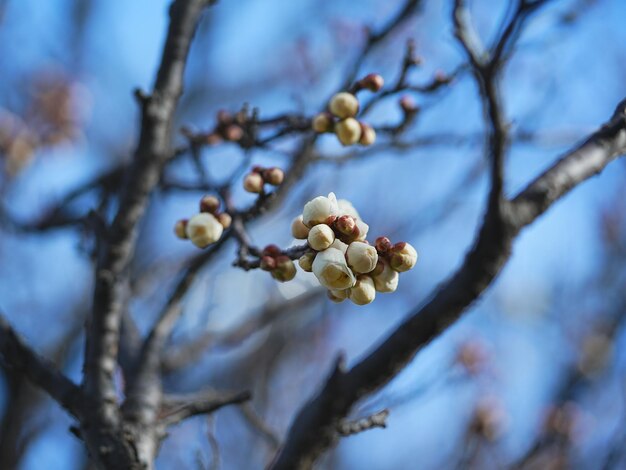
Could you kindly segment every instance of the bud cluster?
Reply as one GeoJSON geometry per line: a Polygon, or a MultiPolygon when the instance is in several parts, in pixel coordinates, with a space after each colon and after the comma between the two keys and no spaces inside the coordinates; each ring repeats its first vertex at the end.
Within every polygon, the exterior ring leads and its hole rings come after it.
{"type": "MultiPolygon", "coordinates": [[[[365,145],[371,145],[375,142],[376,136],[375,130],[369,125],[359,121],[355,118],[358,113],[360,105],[358,98],[352,93],[348,92],[341,92],[334,95],[329,102],[328,107],[328,111],[321,113],[314,117],[312,125],[314,131],[320,133],[334,133],[342,145],[346,146],[358,144],[365,145]]],[[[355,83],[353,88],[355,92],[365,89],[375,92],[379,91],[382,87],[384,83],[383,78],[377,74],[370,74],[355,83]]]]}
{"type": "Polygon", "coordinates": [[[331,193],[327,197],[319,196],[306,203],[302,214],[292,221],[292,235],[298,239],[306,240],[310,250],[299,259],[299,265],[304,271],[313,272],[321,284],[328,289],[329,298],[338,303],[348,298],[357,305],[370,304],[374,299],[377,292],[393,292],[397,289],[399,273],[412,269],[417,259],[417,254],[414,248],[405,241],[394,245],[385,237],[380,237],[374,247],[366,239],[369,227],[361,218],[350,202],[345,200],[337,200],[335,194],[331,193]]]}
{"type": "Polygon", "coordinates": [[[264,189],[264,185],[267,184],[274,186],[278,186],[284,181],[284,174],[283,170],[277,167],[264,168],[256,165],[245,177],[243,182],[243,186],[246,191],[252,193],[262,193],[264,189]]]}
{"type": "Polygon", "coordinates": [[[204,248],[218,241],[221,237],[224,229],[230,228],[232,217],[226,212],[220,212],[220,202],[218,198],[214,196],[207,195],[201,198],[199,205],[200,212],[189,219],[182,219],[176,222],[174,229],[176,236],[181,239],[189,239],[192,243],[200,248],[204,248]]]}
{"type": "Polygon", "coordinates": [[[268,245],[262,250],[260,261],[260,267],[262,270],[270,272],[273,278],[280,282],[286,282],[292,280],[296,274],[296,270],[294,262],[286,255],[285,256],[277,245],[268,245]]]}

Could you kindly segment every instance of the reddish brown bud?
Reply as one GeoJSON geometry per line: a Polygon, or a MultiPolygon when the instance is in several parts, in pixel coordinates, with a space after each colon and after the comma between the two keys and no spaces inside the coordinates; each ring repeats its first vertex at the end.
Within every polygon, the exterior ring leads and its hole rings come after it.
{"type": "Polygon", "coordinates": [[[217,116],[217,121],[222,124],[230,124],[232,121],[232,115],[227,111],[222,109],[218,111],[217,116]]]}
{"type": "Polygon", "coordinates": [[[387,252],[388,251],[392,248],[392,244],[388,237],[381,236],[383,237],[378,237],[375,242],[375,245],[378,252],[383,253],[387,252]]]}
{"type": "Polygon", "coordinates": [[[265,169],[264,167],[257,165],[253,166],[251,169],[252,174],[253,173],[257,173],[262,174],[265,169]]]}
{"type": "Polygon", "coordinates": [[[262,175],[265,182],[271,185],[276,186],[280,185],[284,179],[284,173],[282,169],[276,167],[272,167],[263,171],[262,175]]]}
{"type": "Polygon", "coordinates": [[[236,142],[242,139],[244,133],[241,127],[235,124],[227,126],[224,130],[224,138],[229,141],[236,142]]]}
{"type": "Polygon", "coordinates": [[[405,242],[399,242],[397,243],[391,247],[391,251],[393,252],[397,252],[401,251],[406,247],[407,243],[405,242]]]}
{"type": "Polygon", "coordinates": [[[359,142],[359,144],[366,146],[372,145],[376,139],[376,133],[374,129],[370,125],[360,122],[361,128],[361,136],[359,142]]]}
{"type": "Polygon", "coordinates": [[[178,238],[183,239],[187,239],[186,229],[188,221],[187,219],[182,219],[178,221],[177,221],[174,228],[175,233],[178,238]]]}
{"type": "Polygon", "coordinates": [[[219,134],[215,133],[210,133],[205,136],[205,143],[208,145],[215,145],[219,144],[223,140],[221,136],[219,134]]]}
{"type": "Polygon", "coordinates": [[[413,113],[417,111],[418,107],[413,98],[407,95],[404,95],[399,101],[400,106],[405,113],[413,113]]]}
{"type": "Polygon", "coordinates": [[[260,268],[265,271],[271,271],[275,269],[277,264],[276,259],[270,256],[263,256],[260,261],[260,268]]]}
{"type": "Polygon", "coordinates": [[[360,85],[364,88],[369,90],[373,92],[378,92],[384,85],[384,80],[382,76],[378,74],[372,73],[367,75],[362,79],[360,81],[360,85]]]}
{"type": "Polygon", "coordinates": [[[450,77],[443,71],[438,69],[435,73],[434,78],[436,82],[441,83],[446,83],[450,81],[450,77]]]}
{"type": "Polygon", "coordinates": [[[259,173],[249,173],[245,178],[243,184],[244,188],[247,192],[256,193],[260,193],[263,191],[264,181],[262,177],[259,173]]]}
{"type": "Polygon", "coordinates": [[[214,214],[217,212],[220,206],[220,200],[214,196],[206,195],[201,198],[200,203],[200,212],[206,212],[214,214]]]}
{"type": "Polygon", "coordinates": [[[345,235],[352,235],[354,231],[357,227],[355,218],[348,215],[344,215],[340,217],[335,221],[335,226],[338,231],[345,235]]]}
{"type": "Polygon", "coordinates": [[[229,213],[224,212],[217,215],[216,216],[216,217],[218,221],[223,227],[225,229],[229,228],[232,222],[232,218],[229,213]]]}
{"type": "Polygon", "coordinates": [[[262,254],[264,256],[276,257],[280,255],[281,255],[282,251],[281,250],[278,246],[274,244],[269,244],[271,245],[268,245],[263,249],[262,254]]]}

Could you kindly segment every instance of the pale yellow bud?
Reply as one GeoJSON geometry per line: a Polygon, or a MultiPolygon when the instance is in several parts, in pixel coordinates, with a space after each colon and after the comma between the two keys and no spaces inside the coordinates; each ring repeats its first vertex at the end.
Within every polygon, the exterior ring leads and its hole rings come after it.
{"type": "Polygon", "coordinates": [[[276,268],[270,272],[273,278],[280,282],[286,282],[292,280],[296,275],[297,271],[295,265],[292,260],[285,256],[279,256],[276,261],[276,268]]]}
{"type": "Polygon", "coordinates": [[[365,305],[370,303],[374,300],[376,295],[376,291],[374,282],[370,276],[365,275],[359,276],[354,287],[351,288],[349,297],[352,302],[358,305],[365,305]]]}
{"type": "Polygon", "coordinates": [[[321,285],[330,289],[346,289],[354,286],[356,279],[352,271],[347,265],[344,254],[340,250],[333,248],[329,248],[317,254],[312,266],[313,272],[319,281],[321,285]]]}
{"type": "MultiPolygon", "coordinates": [[[[380,259],[378,263],[383,265],[382,272],[372,276],[375,284],[376,291],[383,293],[389,293],[393,292],[397,289],[399,278],[399,273],[391,268],[388,263],[380,259]]],[[[378,268],[375,270],[378,271],[378,268]]]]}
{"type": "Polygon", "coordinates": [[[376,248],[365,243],[356,241],[349,245],[346,253],[346,257],[348,264],[355,273],[369,273],[376,267],[378,260],[378,254],[376,248]]]}
{"type": "Polygon", "coordinates": [[[262,176],[265,182],[271,185],[276,186],[280,185],[284,179],[284,173],[282,169],[276,167],[272,167],[263,171],[262,176]]]}
{"type": "Polygon", "coordinates": [[[188,222],[186,228],[186,235],[196,246],[203,248],[218,241],[223,232],[223,227],[216,218],[216,217],[209,213],[201,213],[192,217],[188,222]]]}
{"type": "Polygon", "coordinates": [[[300,267],[306,272],[312,272],[312,265],[316,255],[314,252],[308,252],[299,258],[298,262],[300,267]]]}
{"type": "Polygon", "coordinates": [[[297,239],[306,239],[309,233],[309,229],[303,222],[303,217],[304,216],[300,215],[292,221],[291,229],[293,237],[297,239]]]}
{"type": "Polygon", "coordinates": [[[181,239],[187,239],[186,228],[188,222],[185,218],[181,220],[177,221],[174,228],[174,231],[177,237],[181,239]]]}
{"type": "Polygon", "coordinates": [[[322,251],[328,248],[333,243],[335,239],[335,235],[332,229],[328,225],[324,224],[318,224],[311,228],[308,235],[307,240],[310,247],[317,251],[322,251]]]}
{"type": "Polygon", "coordinates": [[[224,212],[217,215],[217,219],[224,229],[228,229],[230,226],[232,222],[232,218],[229,213],[224,212]]]}
{"type": "Polygon", "coordinates": [[[362,241],[366,240],[369,229],[369,225],[364,222],[360,219],[357,219],[356,224],[359,232],[357,237],[356,238],[357,241],[362,241]]]}
{"type": "Polygon", "coordinates": [[[340,290],[331,289],[327,291],[327,295],[330,300],[336,303],[340,303],[347,299],[349,297],[350,293],[350,289],[340,290]]]}
{"type": "Polygon", "coordinates": [[[366,146],[372,145],[376,139],[376,133],[373,127],[369,126],[369,125],[364,123],[360,123],[361,125],[361,136],[359,142],[359,144],[366,146]]]}
{"type": "Polygon", "coordinates": [[[314,117],[312,123],[312,127],[314,131],[319,133],[332,132],[334,124],[332,116],[328,113],[320,113],[314,117]]]}
{"type": "Polygon", "coordinates": [[[338,210],[337,200],[334,193],[330,193],[328,197],[319,196],[306,203],[303,209],[303,223],[310,228],[318,224],[326,223],[330,216],[337,216],[338,210]]]}
{"type": "Polygon", "coordinates": [[[345,92],[341,92],[334,95],[331,99],[329,106],[330,112],[341,119],[355,117],[359,109],[359,103],[357,98],[353,94],[345,92]]]}
{"type": "Polygon", "coordinates": [[[349,117],[338,122],[335,127],[335,132],[338,138],[342,145],[346,146],[351,145],[358,143],[361,137],[361,126],[357,120],[351,117],[349,117]]]}
{"type": "Polygon", "coordinates": [[[415,266],[418,256],[416,250],[409,244],[405,242],[399,242],[391,249],[390,264],[393,269],[399,272],[404,272],[410,270],[415,266]]]}
{"type": "Polygon", "coordinates": [[[243,186],[246,191],[252,193],[259,193],[263,191],[264,181],[261,175],[255,172],[247,175],[244,180],[243,186]]]}

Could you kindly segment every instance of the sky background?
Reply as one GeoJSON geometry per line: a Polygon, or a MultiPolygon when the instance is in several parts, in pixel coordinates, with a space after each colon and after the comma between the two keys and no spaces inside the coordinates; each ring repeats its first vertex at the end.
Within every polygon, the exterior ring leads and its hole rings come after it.
{"type": "MultiPolygon", "coordinates": [[[[356,415],[390,405],[389,427],[345,439],[320,463],[325,468],[404,469],[418,461],[420,469],[445,468],[460,449],[464,428],[479,396],[496,395],[501,401],[509,423],[497,448],[505,463],[522,454],[535,436],[541,414],[573,353],[568,335],[583,311],[595,308],[589,285],[604,261],[598,225],[601,212],[624,184],[623,163],[617,163],[567,196],[517,238],[511,260],[493,286],[459,323],[426,348],[392,383],[357,407],[356,415]],[[467,338],[480,338],[489,353],[491,372],[471,381],[452,363],[456,347],[467,338]]],[[[421,254],[416,269],[402,275],[397,294],[379,296],[373,304],[363,307],[318,300],[281,322],[282,344],[277,362],[267,374],[261,411],[269,425],[283,435],[293,414],[321,383],[337,350],[346,351],[350,364],[380,341],[461,263],[481,220],[487,185],[484,174],[467,185],[460,182],[484,158],[481,143],[429,146],[406,152],[384,151],[340,165],[324,162],[313,167],[280,208],[250,227],[255,244],[291,244],[290,222],[309,198],[332,191],[352,201],[374,235],[393,234],[394,239],[409,241],[421,254]]],[[[19,114],[33,77],[54,70],[74,79],[82,132],[77,141],[37,154],[35,161],[2,189],[3,204],[23,221],[34,218],[76,185],[130,157],[136,141],[138,109],[131,90],[151,88],[166,30],[168,2],[151,0],[81,2],[77,0],[5,0],[0,21],[0,107],[19,114]]],[[[218,109],[238,110],[244,102],[260,108],[261,118],[285,112],[316,113],[340,83],[358,50],[364,25],[381,26],[402,3],[377,0],[348,1],[220,0],[205,17],[192,48],[177,125],[209,129],[218,109]]],[[[506,192],[512,196],[558,156],[603,123],[626,94],[626,3],[620,0],[555,0],[529,23],[503,76],[502,90],[511,130],[537,132],[535,142],[514,144],[507,159],[506,192]]],[[[41,351],[53,346],[88,306],[93,275],[83,236],[72,229],[29,235],[0,230],[0,306],[17,330],[41,351]]],[[[230,245],[189,293],[175,340],[181,342],[203,331],[226,331],[257,312],[264,304],[299,295],[316,284],[302,271],[294,282],[278,286],[262,271],[246,273],[230,266],[236,249],[230,245]]],[[[155,195],[142,230],[134,273],[156,272],[156,285],[143,289],[130,307],[141,329],[148,328],[174,279],[175,268],[197,251],[171,234],[173,222],[194,212],[201,193],[155,195]]],[[[450,1],[425,1],[425,7],[368,57],[360,74],[379,71],[389,83],[396,77],[407,37],[415,39],[424,64],[409,76],[414,83],[427,83],[437,70],[452,71],[464,58],[451,33],[450,1]]],[[[414,98],[425,109],[403,140],[441,133],[472,135],[483,130],[480,102],[473,79],[466,72],[441,93],[414,98]]],[[[82,444],[67,431],[70,420],[53,404],[31,418],[46,429],[28,450],[21,469],[83,469],[82,444]]],[[[272,328],[227,351],[215,351],[171,380],[173,390],[236,383],[234,366],[277,337],[272,328]]],[[[224,409],[214,416],[223,469],[257,468],[251,459],[269,455],[261,440],[251,432],[235,409],[224,409]]],[[[159,456],[158,468],[191,467],[199,454],[209,460],[205,420],[197,419],[173,429],[159,456]]],[[[586,406],[589,437],[581,443],[580,462],[607,443],[621,414],[620,400],[599,400],[586,406]]],[[[508,2],[470,1],[476,30],[488,45],[507,11],[508,2]]],[[[227,143],[203,153],[202,160],[215,179],[228,175],[243,159],[241,149],[227,143]]],[[[392,124],[401,117],[396,99],[390,97],[366,116],[371,124],[392,124]]],[[[253,152],[254,163],[285,166],[289,160],[278,152],[253,152]]],[[[81,342],[75,342],[66,369],[73,379],[80,380],[81,342]]],[[[193,181],[193,165],[185,158],[170,169],[172,175],[193,181]]],[[[345,152],[330,136],[320,138],[319,149],[330,156],[345,152]]],[[[252,196],[239,190],[234,196],[241,207],[253,202],[252,196]]],[[[619,381],[608,381],[602,394],[618,391],[619,381]]],[[[623,356],[618,347],[614,373],[618,378],[623,356]]],[[[75,206],[79,212],[94,202],[87,197],[75,206]]],[[[290,150],[296,141],[287,140],[279,149],[290,150]]],[[[253,370],[250,381],[264,375],[253,370]]]]}

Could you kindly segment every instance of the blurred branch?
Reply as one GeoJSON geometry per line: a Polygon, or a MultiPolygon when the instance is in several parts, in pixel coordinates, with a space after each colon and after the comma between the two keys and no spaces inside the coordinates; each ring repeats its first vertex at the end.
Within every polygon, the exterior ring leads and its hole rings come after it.
{"type": "Polygon", "coordinates": [[[173,425],[193,416],[209,414],[224,406],[243,403],[250,400],[251,396],[249,392],[217,392],[214,390],[208,390],[185,396],[164,396],[159,421],[167,426],[173,425]]]}

